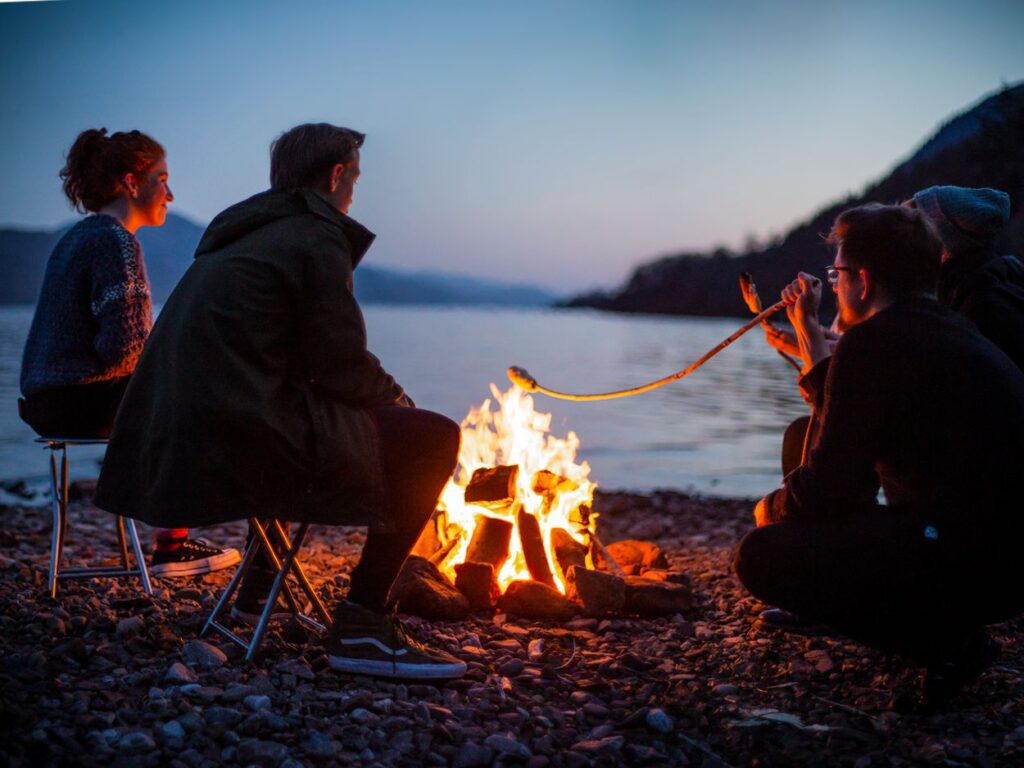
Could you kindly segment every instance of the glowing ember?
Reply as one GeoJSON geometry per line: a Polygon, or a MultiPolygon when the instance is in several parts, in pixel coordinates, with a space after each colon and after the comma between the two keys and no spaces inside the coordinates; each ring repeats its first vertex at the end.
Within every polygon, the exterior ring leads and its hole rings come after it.
{"type": "MultiPolygon", "coordinates": [[[[497,575],[497,582],[502,592],[513,580],[533,578],[524,553],[517,519],[523,514],[535,516],[554,583],[564,594],[565,588],[555,563],[551,543],[551,530],[558,528],[566,530],[580,543],[588,546],[595,516],[588,512],[596,485],[588,479],[590,468],[586,462],[576,464],[575,455],[580,441],[572,431],[563,440],[548,434],[552,415],[535,411],[532,397],[515,387],[502,394],[492,383],[491,391],[498,410],[492,412],[492,400],[487,400],[478,408],[473,408],[462,424],[462,442],[457,470],[442,493],[440,505],[447,522],[439,533],[442,551],[448,550],[439,566],[451,577],[455,577],[454,565],[463,562],[479,516],[497,518],[516,526],[509,542],[509,556],[497,575]],[[477,469],[517,465],[515,504],[499,509],[464,502],[465,489],[477,469]],[[543,469],[552,474],[537,476],[543,469]]],[[[527,540],[536,534],[536,526],[528,519],[530,529],[525,534],[527,540]]]]}

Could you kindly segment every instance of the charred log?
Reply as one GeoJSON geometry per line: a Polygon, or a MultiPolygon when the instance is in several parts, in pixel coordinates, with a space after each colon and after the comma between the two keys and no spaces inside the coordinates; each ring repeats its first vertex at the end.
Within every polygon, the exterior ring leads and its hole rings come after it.
{"type": "Polygon", "coordinates": [[[485,610],[493,607],[499,595],[499,589],[496,582],[494,569],[489,563],[466,562],[455,565],[456,578],[455,587],[466,596],[473,610],[485,610]]]}
{"type": "Polygon", "coordinates": [[[529,513],[520,506],[517,513],[516,518],[525,562],[532,578],[553,588],[555,584],[545,548],[540,524],[535,515],[529,513]]]}
{"type": "Polygon", "coordinates": [[[519,469],[518,465],[500,465],[498,466],[478,469],[473,474],[464,492],[464,499],[467,504],[475,504],[494,509],[504,509],[512,505],[515,501],[517,481],[519,469]]]}
{"type": "Polygon", "coordinates": [[[582,603],[584,615],[596,617],[621,614],[626,606],[626,582],[615,575],[574,566],[569,569],[566,582],[567,596],[582,603]]]}
{"type": "Polygon", "coordinates": [[[467,550],[465,560],[480,563],[487,563],[491,565],[495,573],[499,573],[502,566],[508,558],[511,538],[514,525],[509,521],[484,515],[477,515],[475,528],[467,550]]]}
{"type": "Polygon", "coordinates": [[[560,528],[556,528],[551,531],[551,544],[554,555],[555,565],[563,582],[567,577],[566,575],[570,567],[575,565],[585,569],[588,548],[574,539],[568,532],[560,528]]]}

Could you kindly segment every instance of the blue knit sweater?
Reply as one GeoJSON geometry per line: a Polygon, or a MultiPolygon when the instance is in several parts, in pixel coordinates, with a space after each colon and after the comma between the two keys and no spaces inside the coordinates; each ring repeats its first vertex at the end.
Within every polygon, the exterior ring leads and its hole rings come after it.
{"type": "Polygon", "coordinates": [[[66,233],[56,245],[48,260],[43,285],[24,352],[21,375],[21,391],[26,396],[57,388],[86,385],[132,374],[152,326],[151,294],[140,244],[114,217],[95,215],[81,220],[66,233]]]}

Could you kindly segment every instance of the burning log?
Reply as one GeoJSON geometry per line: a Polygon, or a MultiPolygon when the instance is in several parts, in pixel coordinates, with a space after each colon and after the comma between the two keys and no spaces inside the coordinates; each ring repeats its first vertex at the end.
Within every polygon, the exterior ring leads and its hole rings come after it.
{"type": "Polygon", "coordinates": [[[500,572],[502,566],[508,557],[513,525],[509,521],[480,514],[476,516],[476,525],[465,556],[465,562],[489,563],[496,574],[500,572]]]}
{"type": "Polygon", "coordinates": [[[625,540],[606,545],[607,552],[622,568],[629,575],[639,574],[651,568],[663,569],[668,567],[668,561],[663,551],[655,544],[651,542],[635,540],[625,540]]]}
{"type": "Polygon", "coordinates": [[[632,614],[646,617],[680,613],[690,610],[693,606],[693,598],[691,590],[682,584],[676,584],[666,581],[662,582],[638,576],[627,576],[625,580],[626,588],[626,612],[632,614]]]}
{"type": "Polygon", "coordinates": [[[555,584],[545,548],[541,528],[536,516],[527,512],[520,505],[516,517],[525,562],[532,578],[553,588],[555,584]]]}
{"type": "Polygon", "coordinates": [[[464,492],[464,499],[467,504],[474,504],[487,507],[491,509],[506,509],[515,502],[518,475],[519,469],[518,465],[500,465],[493,467],[477,469],[473,474],[464,492]]]}
{"type": "Polygon", "coordinates": [[[470,612],[469,600],[431,563],[420,557],[410,556],[406,561],[392,589],[391,601],[397,604],[400,611],[432,620],[459,620],[465,618],[470,612]]]}
{"type": "Polygon", "coordinates": [[[496,582],[494,568],[488,563],[464,562],[454,566],[456,574],[455,587],[466,596],[472,609],[477,610],[492,609],[500,593],[499,587],[496,582]]]}
{"type": "Polygon", "coordinates": [[[561,528],[553,528],[550,533],[552,550],[554,554],[555,564],[559,571],[560,576],[565,582],[568,571],[572,566],[586,567],[588,548],[574,539],[568,532],[561,528]]]}
{"type": "Polygon", "coordinates": [[[447,528],[447,516],[444,511],[436,510],[418,538],[410,554],[429,559],[442,548],[444,541],[442,534],[447,528]]]}
{"type": "Polygon", "coordinates": [[[517,580],[510,584],[498,602],[498,607],[509,614],[535,619],[567,620],[578,612],[578,605],[561,594],[558,590],[536,581],[517,580]]]}
{"type": "Polygon", "coordinates": [[[626,604],[626,582],[618,577],[604,572],[591,570],[578,566],[574,566],[569,569],[566,582],[567,588],[567,596],[583,604],[583,614],[594,617],[600,617],[610,614],[622,614],[626,604]]]}
{"type": "Polygon", "coordinates": [[[577,490],[579,487],[578,483],[548,470],[539,470],[533,477],[531,486],[533,491],[539,495],[550,497],[556,496],[560,493],[564,492],[577,490]]]}

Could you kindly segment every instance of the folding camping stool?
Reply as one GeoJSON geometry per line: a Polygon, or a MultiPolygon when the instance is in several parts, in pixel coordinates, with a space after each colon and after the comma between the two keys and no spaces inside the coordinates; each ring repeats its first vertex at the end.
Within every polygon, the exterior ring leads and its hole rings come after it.
{"type": "Polygon", "coordinates": [[[52,501],[53,525],[50,563],[48,577],[48,590],[51,597],[56,598],[58,579],[117,578],[138,577],[146,594],[152,594],[152,588],[145,559],[133,519],[115,515],[120,547],[121,566],[83,566],[60,568],[68,520],[69,498],[69,471],[68,446],[79,445],[105,445],[109,441],[104,438],[68,438],[43,436],[35,440],[50,451],[49,459],[52,501]],[[128,546],[129,541],[138,567],[131,567],[129,563],[128,546]],[[60,453],[60,468],[58,473],[57,457],[60,453]]]}
{"type": "Polygon", "coordinates": [[[291,614],[300,622],[323,633],[331,626],[332,620],[297,559],[297,555],[307,532],[310,523],[300,524],[291,542],[280,521],[250,518],[249,523],[253,534],[240,563],[199,634],[204,637],[212,628],[246,650],[246,660],[251,660],[257,651],[275,609],[278,597],[283,595],[291,614]],[[226,608],[260,551],[264,552],[277,572],[259,620],[248,642],[218,620],[226,608]],[[289,574],[294,575],[301,593],[308,601],[312,611],[320,620],[304,612],[287,578],[289,574]],[[277,547],[270,542],[273,538],[277,547]]]}

